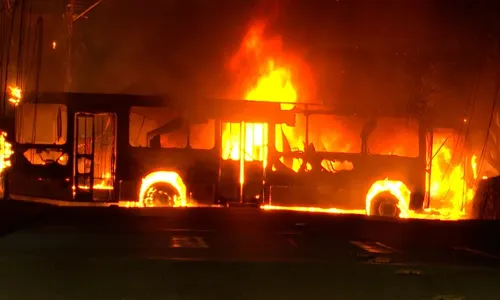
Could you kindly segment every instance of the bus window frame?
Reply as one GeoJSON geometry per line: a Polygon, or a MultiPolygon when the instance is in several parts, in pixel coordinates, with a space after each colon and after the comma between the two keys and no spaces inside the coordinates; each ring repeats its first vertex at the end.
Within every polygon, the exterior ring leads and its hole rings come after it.
{"type": "MultiPolygon", "coordinates": [[[[180,128],[174,131],[181,130],[185,131],[186,135],[186,141],[185,146],[181,147],[162,147],[157,149],[174,150],[187,150],[189,149],[199,151],[211,151],[217,149],[217,132],[216,128],[217,126],[218,120],[214,118],[210,119],[207,119],[207,122],[190,122],[189,119],[185,118],[181,116],[183,124],[180,128]],[[200,147],[193,148],[191,145],[191,125],[208,124],[211,120],[213,123],[211,136],[213,137],[212,148],[198,148],[200,147]]],[[[129,133],[128,141],[128,145],[133,148],[154,148],[149,145],[145,146],[135,146],[131,144],[130,134],[131,122],[131,115],[134,108],[165,109],[169,108],[165,106],[150,106],[130,105],[128,111],[128,120],[127,124],[129,133]]],[[[152,130],[155,130],[165,125],[167,123],[163,123],[163,124],[152,130]]],[[[157,134],[151,138],[158,136],[163,134],[157,134]]],[[[143,116],[141,117],[148,119],[147,117],[143,116]]],[[[140,116],[140,114],[134,113],[140,116]]],[[[145,134],[147,137],[147,132],[145,134]]]]}

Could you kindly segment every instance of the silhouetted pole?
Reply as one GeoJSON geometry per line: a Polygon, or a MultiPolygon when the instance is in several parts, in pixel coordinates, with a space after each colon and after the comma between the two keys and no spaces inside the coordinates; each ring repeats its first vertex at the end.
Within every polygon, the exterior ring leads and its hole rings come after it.
{"type": "Polygon", "coordinates": [[[66,7],[66,20],[68,32],[67,45],[66,70],[64,92],[71,92],[72,75],[71,68],[72,52],[73,32],[74,14],[75,0],[70,0],[66,7]]]}
{"type": "Polygon", "coordinates": [[[104,0],[98,0],[91,5],[82,12],[78,14],[75,13],[76,0],[68,0],[68,3],[66,7],[66,12],[65,17],[67,24],[68,31],[67,50],[65,80],[65,84],[64,88],[65,92],[70,92],[72,87],[72,55],[73,33],[73,27],[75,22],[79,19],[83,17],[94,8],[104,0]]]}

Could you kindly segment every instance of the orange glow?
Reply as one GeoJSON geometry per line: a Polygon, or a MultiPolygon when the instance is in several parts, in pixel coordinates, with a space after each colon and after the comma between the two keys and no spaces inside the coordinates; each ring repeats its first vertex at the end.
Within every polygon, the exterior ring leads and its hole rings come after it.
{"type": "MultiPolygon", "coordinates": [[[[239,49],[229,62],[228,67],[235,76],[237,84],[234,98],[242,98],[253,101],[280,102],[282,110],[293,110],[298,102],[314,105],[314,86],[308,66],[300,59],[284,51],[282,41],[279,36],[270,37],[266,35],[266,24],[262,22],[255,22],[249,29],[242,41],[239,49]]],[[[238,160],[244,156],[244,161],[262,161],[264,166],[267,166],[268,142],[268,124],[256,123],[246,123],[242,136],[240,132],[241,123],[224,123],[222,130],[222,159],[238,160]]],[[[330,115],[316,115],[309,119],[310,133],[308,143],[313,143],[319,151],[340,152],[359,152],[360,144],[345,141],[359,141],[359,135],[362,125],[360,121],[356,129],[343,118],[330,115]]],[[[276,124],[275,146],[278,152],[290,151],[284,148],[285,140],[289,143],[292,150],[305,151],[305,131],[306,126],[304,118],[297,118],[295,127],[280,124],[276,124]]],[[[292,158],[286,165],[297,172],[302,164],[300,158],[292,158]]],[[[281,158],[282,164],[286,162],[281,158]]]]}
{"type": "Polygon", "coordinates": [[[265,205],[260,207],[262,208],[260,209],[269,210],[282,210],[293,211],[306,212],[317,213],[340,214],[365,214],[365,210],[362,209],[358,210],[345,210],[334,208],[327,208],[311,207],[289,206],[281,206],[265,205]]]}
{"type": "Polygon", "coordinates": [[[9,97],[8,101],[14,105],[17,106],[20,102],[22,97],[22,93],[21,88],[8,86],[9,92],[9,97]]]}
{"type": "MultiPolygon", "coordinates": [[[[447,215],[451,218],[456,219],[462,218],[466,216],[465,208],[470,200],[471,201],[474,195],[472,184],[468,184],[466,179],[465,168],[463,161],[459,161],[463,145],[456,134],[444,133],[436,133],[435,131],[433,146],[434,151],[433,156],[430,188],[431,204],[432,208],[440,211],[443,215],[447,215]]],[[[474,154],[470,159],[470,165],[472,172],[472,178],[477,179],[477,158],[474,154]]]]}
{"type": "Polygon", "coordinates": [[[56,41],[52,41],[52,49],[56,49],[57,45],[57,42],[56,41]]]}
{"type": "MultiPolygon", "coordinates": [[[[247,87],[237,93],[244,93],[244,100],[278,102],[296,102],[298,96],[292,80],[292,73],[290,69],[276,61],[280,58],[281,41],[276,38],[267,40],[264,36],[265,24],[256,22],[249,30],[242,42],[239,51],[233,58],[229,66],[232,71],[241,74],[241,69],[252,74],[245,74],[252,78],[257,78],[252,82],[246,83],[247,87]],[[252,67],[242,65],[242,61],[253,61],[252,67]],[[271,48],[275,51],[265,52],[271,48]]],[[[265,169],[267,165],[268,145],[268,124],[260,123],[224,123],[222,131],[222,159],[239,160],[242,156],[244,161],[261,161],[265,169]]],[[[293,105],[282,104],[282,109],[293,109],[293,105]]],[[[243,183],[244,179],[241,173],[239,182],[243,183]]]]}
{"type": "Polygon", "coordinates": [[[476,179],[477,179],[478,175],[477,166],[477,156],[475,155],[474,154],[471,158],[471,165],[473,172],[473,178],[476,179]]]}
{"type": "MultiPolygon", "coordinates": [[[[105,174],[104,174],[103,178],[97,179],[95,179],[93,187],[94,190],[113,190],[114,186],[113,188],[111,177],[111,174],[107,173],[105,174]]],[[[86,185],[78,185],[78,188],[82,190],[90,190],[90,186],[86,185]]],[[[63,155],[58,159],[61,160],[61,161],[65,159],[63,155]]],[[[75,186],[73,186],[72,189],[75,190],[75,186]]]]}
{"type": "MultiPolygon", "coordinates": [[[[258,22],[251,26],[242,41],[239,49],[228,64],[230,70],[235,74],[236,84],[235,98],[257,101],[280,102],[284,111],[300,107],[305,103],[314,106],[313,87],[307,67],[302,61],[285,53],[280,37],[266,37],[266,23],[258,22]]],[[[433,150],[440,149],[433,159],[429,185],[431,209],[418,213],[409,211],[410,196],[411,192],[404,182],[387,179],[374,182],[366,196],[366,213],[369,214],[371,202],[379,193],[388,192],[397,199],[401,218],[435,218],[439,215],[447,219],[459,219],[465,216],[464,209],[466,202],[471,200],[474,192],[469,186],[465,177],[464,162],[452,162],[452,145],[455,141],[450,140],[441,147],[446,138],[437,134],[434,138],[433,150]]],[[[278,152],[283,153],[290,151],[305,151],[308,143],[312,143],[317,151],[361,153],[360,134],[366,121],[356,117],[352,124],[347,124],[347,118],[329,115],[312,115],[309,119],[309,134],[307,142],[305,136],[305,119],[297,115],[295,127],[280,124],[275,127],[275,147],[278,152]]],[[[240,160],[240,184],[244,182],[244,161],[261,161],[267,167],[268,143],[268,123],[224,123],[222,130],[222,159],[240,160]]],[[[393,120],[381,118],[377,123],[375,130],[369,139],[378,141],[367,145],[367,151],[374,154],[418,157],[418,121],[402,118],[393,120]]],[[[287,209],[314,212],[349,213],[360,211],[345,211],[334,208],[326,209],[311,207],[288,207],[264,206],[266,210],[287,209]]],[[[320,166],[331,172],[354,169],[351,161],[332,162],[323,160],[320,166]]],[[[287,159],[281,156],[280,161],[296,172],[303,166],[303,159],[295,157],[287,159]]],[[[470,163],[476,179],[477,175],[476,158],[472,156],[470,163]]],[[[312,170],[311,164],[306,164],[305,171],[312,170]]],[[[274,164],[270,169],[276,171],[274,164]]],[[[467,119],[462,120],[467,124],[467,119]]]]}
{"type": "Polygon", "coordinates": [[[148,201],[148,194],[156,183],[165,183],[170,185],[178,191],[179,197],[174,197],[174,206],[178,207],[182,207],[187,206],[187,190],[185,185],[182,179],[178,173],[171,171],[157,171],[149,174],[143,178],[140,190],[139,197],[139,201],[143,206],[147,206],[150,201],[148,201]]]}
{"type": "Polygon", "coordinates": [[[399,218],[408,218],[409,214],[409,207],[410,195],[411,193],[407,186],[401,181],[395,181],[386,179],[384,180],[377,181],[373,183],[366,196],[366,214],[370,215],[372,200],[379,194],[384,192],[388,192],[397,199],[398,203],[397,206],[400,211],[399,218]]]}
{"type": "Polygon", "coordinates": [[[6,132],[2,131],[0,134],[0,174],[7,168],[11,166],[11,161],[10,159],[13,154],[12,145],[6,140],[7,136],[6,132]]]}

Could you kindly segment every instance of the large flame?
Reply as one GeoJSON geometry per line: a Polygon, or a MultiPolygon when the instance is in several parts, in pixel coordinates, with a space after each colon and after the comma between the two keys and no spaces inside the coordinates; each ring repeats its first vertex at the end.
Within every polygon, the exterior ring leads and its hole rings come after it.
{"type": "Polygon", "coordinates": [[[474,154],[468,159],[462,154],[463,150],[462,142],[457,134],[447,133],[439,133],[435,132],[433,142],[433,156],[429,191],[430,189],[431,204],[432,208],[439,211],[442,215],[446,215],[452,219],[458,219],[466,215],[465,209],[469,201],[471,201],[474,195],[473,184],[466,178],[477,179],[477,158],[474,154]],[[472,174],[466,174],[466,161],[470,160],[470,167],[472,174]]]}
{"type": "Polygon", "coordinates": [[[14,105],[17,106],[21,101],[22,95],[22,91],[20,88],[16,87],[8,86],[9,94],[9,96],[8,101],[14,105]]]}
{"type": "Polygon", "coordinates": [[[5,131],[1,131],[0,134],[0,174],[2,174],[4,170],[11,166],[11,157],[13,154],[12,145],[7,140],[7,134],[5,131]]]}
{"type": "MultiPolygon", "coordinates": [[[[230,62],[229,66],[230,70],[241,76],[240,80],[244,86],[244,99],[253,101],[286,102],[290,104],[282,104],[282,109],[287,110],[292,109],[298,98],[297,92],[292,80],[292,73],[290,69],[279,62],[283,61],[283,57],[279,56],[281,52],[281,40],[277,38],[268,39],[264,38],[265,23],[257,22],[251,27],[240,45],[240,49],[230,62]],[[248,82],[247,77],[255,78],[255,82],[248,82]],[[240,72],[244,69],[248,72],[240,72]]],[[[268,165],[266,160],[268,148],[267,141],[268,125],[261,123],[224,123],[222,141],[223,139],[222,151],[223,159],[239,160],[243,156],[245,161],[262,161],[264,166],[268,165]]],[[[244,180],[241,175],[240,181],[244,180]]]]}
{"type": "MultiPolygon", "coordinates": [[[[297,102],[307,102],[308,98],[303,96],[304,89],[298,88],[307,85],[298,78],[297,71],[303,63],[284,54],[281,39],[277,37],[265,37],[265,23],[257,22],[249,29],[240,46],[239,50],[230,62],[229,67],[237,77],[239,92],[243,94],[245,100],[277,102],[287,102],[281,106],[283,110],[293,109],[297,102]]],[[[437,135],[434,140],[433,149],[439,149],[432,162],[429,188],[431,199],[432,211],[449,219],[457,219],[464,216],[464,204],[472,198],[473,192],[470,188],[464,175],[465,170],[463,161],[456,163],[452,161],[452,148],[448,142],[443,144],[444,138],[437,135]]],[[[261,161],[265,168],[267,164],[268,144],[267,146],[268,123],[241,123],[223,124],[223,159],[240,160],[240,184],[245,180],[243,175],[244,161],[261,161]]],[[[332,116],[322,116],[314,120],[310,119],[310,131],[314,136],[309,136],[309,142],[321,147],[323,151],[348,152],[356,148],[355,144],[359,139],[360,128],[354,129],[337,120],[332,116]],[[338,135],[331,138],[331,128],[325,128],[328,123],[338,135]],[[329,130],[329,135],[323,133],[329,130]]],[[[366,211],[369,215],[371,201],[382,192],[388,192],[397,199],[401,217],[436,217],[427,211],[423,214],[409,211],[410,191],[404,182],[381,178],[381,180],[374,182],[366,196],[366,211]]],[[[276,150],[280,152],[284,151],[283,135],[286,137],[291,149],[305,150],[305,139],[303,131],[304,123],[299,117],[295,128],[277,124],[276,133],[276,150]]],[[[345,213],[346,211],[334,208],[324,209],[305,207],[287,207],[265,206],[264,209],[289,209],[316,212],[345,213]]],[[[414,155],[415,146],[400,147],[390,153],[379,152],[390,155],[414,155]]],[[[290,166],[293,170],[298,171],[303,162],[296,157],[290,166]]],[[[475,179],[477,175],[475,158],[470,160],[475,179]]],[[[404,138],[407,132],[393,132],[391,136],[404,138]]],[[[347,171],[353,168],[351,163],[341,162],[347,171]]]]}

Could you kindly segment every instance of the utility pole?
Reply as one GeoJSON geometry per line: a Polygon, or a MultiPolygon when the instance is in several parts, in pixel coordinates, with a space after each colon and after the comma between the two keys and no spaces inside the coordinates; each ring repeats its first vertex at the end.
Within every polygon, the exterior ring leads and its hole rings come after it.
{"type": "Polygon", "coordinates": [[[76,2],[75,0],[69,0],[69,2],[66,6],[66,10],[65,17],[67,25],[68,32],[67,39],[67,47],[66,64],[65,81],[64,92],[71,92],[72,75],[71,68],[72,52],[73,32],[73,28],[74,20],[73,22],[74,10],[76,2]]]}
{"type": "Polygon", "coordinates": [[[94,8],[104,0],[97,0],[91,5],[84,9],[80,12],[77,12],[77,8],[81,1],[75,0],[68,0],[68,4],[66,6],[65,18],[67,25],[68,32],[67,41],[67,49],[66,66],[65,79],[64,92],[70,92],[72,87],[72,58],[73,48],[72,50],[74,24],[77,20],[83,17],[94,8]]]}

